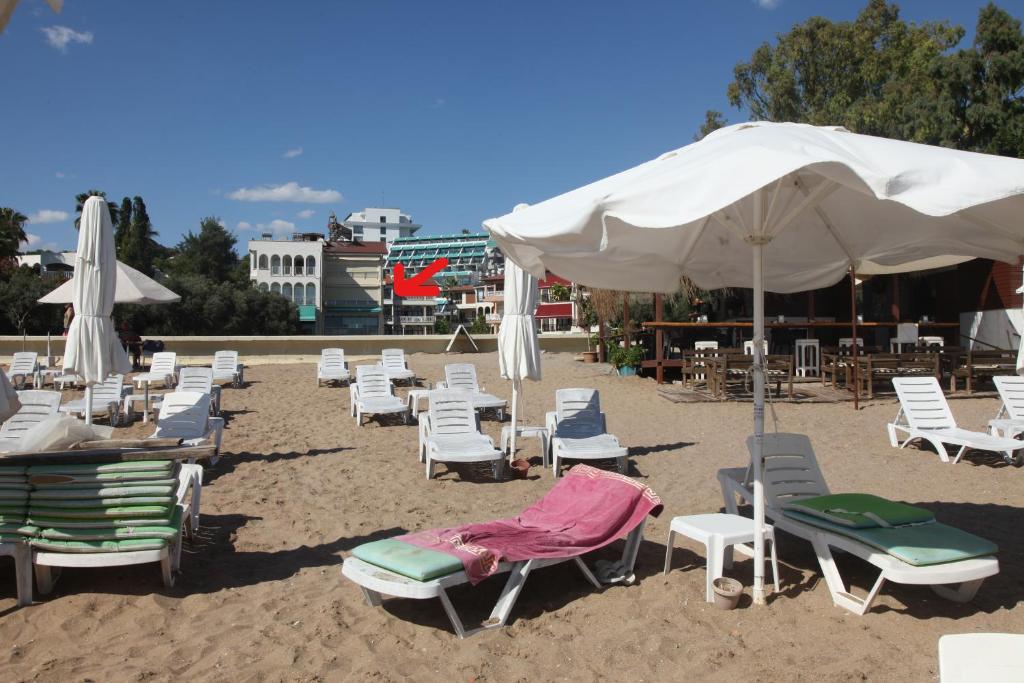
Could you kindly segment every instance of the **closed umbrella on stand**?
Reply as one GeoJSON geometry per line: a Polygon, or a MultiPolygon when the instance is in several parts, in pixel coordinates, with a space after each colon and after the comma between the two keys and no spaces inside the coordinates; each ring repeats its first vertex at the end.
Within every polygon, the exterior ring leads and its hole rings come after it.
{"type": "MultiPolygon", "coordinates": [[[[523,379],[541,380],[540,356],[534,314],[538,301],[538,279],[507,258],[505,265],[503,315],[498,334],[498,351],[501,376],[512,381],[511,436],[511,457],[515,458],[519,411],[519,397],[523,379]]],[[[527,207],[525,203],[515,206],[514,212],[527,207]]]]}
{"type": "Polygon", "coordinates": [[[75,264],[74,289],[72,301],[75,315],[68,333],[63,367],[66,374],[78,375],[86,383],[86,424],[92,423],[92,386],[104,381],[112,373],[129,373],[132,366],[115,330],[111,317],[115,294],[115,250],[112,223],[105,200],[93,195],[87,199],[83,208],[75,264]]]}

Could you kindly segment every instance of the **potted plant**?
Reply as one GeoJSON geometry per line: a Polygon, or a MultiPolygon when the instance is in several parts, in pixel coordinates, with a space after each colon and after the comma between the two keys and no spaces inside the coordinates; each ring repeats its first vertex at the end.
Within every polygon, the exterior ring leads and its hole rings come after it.
{"type": "Polygon", "coordinates": [[[608,349],[608,360],[616,369],[620,376],[635,376],[643,357],[643,350],[638,346],[632,346],[627,349],[614,344],[608,349]]]}
{"type": "Polygon", "coordinates": [[[585,363],[594,363],[597,361],[598,353],[595,347],[597,346],[598,342],[596,333],[592,333],[587,336],[588,344],[588,350],[582,353],[583,361],[585,363]]]}

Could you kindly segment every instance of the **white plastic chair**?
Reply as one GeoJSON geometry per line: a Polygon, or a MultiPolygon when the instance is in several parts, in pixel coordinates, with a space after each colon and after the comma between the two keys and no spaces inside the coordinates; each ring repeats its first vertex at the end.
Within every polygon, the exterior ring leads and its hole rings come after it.
{"type": "Polygon", "coordinates": [[[897,323],[897,334],[896,338],[890,340],[890,351],[893,353],[903,353],[904,349],[915,350],[919,341],[919,326],[915,323],[897,323]]]}
{"type": "Polygon", "coordinates": [[[419,430],[420,444],[420,461],[425,463],[427,480],[433,478],[435,464],[439,462],[490,462],[495,479],[500,481],[503,473],[504,453],[495,447],[493,440],[480,432],[479,419],[473,404],[473,395],[467,391],[446,389],[431,391],[429,395],[429,413],[421,417],[419,430]]]}
{"type": "Polygon", "coordinates": [[[820,344],[818,339],[797,339],[795,342],[795,374],[801,377],[815,377],[819,376],[820,370],[820,344]]]}
{"type": "Polygon", "coordinates": [[[407,381],[411,385],[415,384],[416,376],[414,372],[408,368],[408,364],[403,349],[397,348],[390,348],[386,349],[382,349],[380,365],[385,369],[389,378],[394,382],[401,381],[407,381]]]}
{"type": "MultiPolygon", "coordinates": [[[[151,408],[150,401],[150,390],[153,384],[157,384],[172,389],[177,371],[176,352],[158,352],[153,354],[149,371],[135,375],[132,380],[137,388],[144,388],[143,400],[144,402],[143,421],[147,422],[151,408]]],[[[128,397],[129,403],[133,401],[133,397],[128,397]]]]}
{"type": "Polygon", "coordinates": [[[351,378],[345,356],[344,350],[340,348],[327,348],[322,350],[320,360],[317,364],[316,386],[319,387],[322,382],[350,382],[351,378]]]}
{"type": "Polygon", "coordinates": [[[409,414],[409,406],[395,395],[393,385],[384,369],[380,366],[361,365],[356,368],[356,382],[350,385],[350,411],[359,426],[363,425],[362,419],[364,415],[401,413],[404,422],[408,424],[409,414]]]}
{"type": "Polygon", "coordinates": [[[212,367],[214,381],[230,381],[233,387],[240,387],[244,381],[244,365],[238,361],[238,351],[228,350],[215,351],[212,367]]]}
{"type": "MultiPolygon", "coordinates": [[[[745,355],[753,355],[754,345],[754,340],[747,340],[743,342],[743,351],[745,355]]],[[[768,356],[768,344],[767,340],[762,340],[762,344],[764,355],[768,356]]]]}
{"type": "MultiPolygon", "coordinates": [[[[111,426],[118,426],[122,400],[126,389],[123,385],[123,374],[112,374],[102,383],[93,386],[92,393],[93,402],[92,407],[93,416],[100,415],[107,415],[111,426]]],[[[85,397],[66,402],[60,407],[60,411],[74,416],[84,416],[87,410],[85,397]]]]}
{"type": "Polygon", "coordinates": [[[487,393],[483,387],[479,386],[475,366],[471,363],[445,364],[445,381],[437,384],[436,389],[450,389],[468,391],[472,396],[474,408],[478,410],[492,409],[496,411],[499,421],[504,421],[504,413],[507,406],[506,400],[487,393]]]}
{"type": "Polygon", "coordinates": [[[591,460],[596,459],[615,459],[620,472],[624,474],[628,471],[628,450],[620,445],[616,437],[607,433],[606,418],[600,407],[599,391],[587,388],[568,388],[556,390],[556,411],[547,413],[546,424],[550,434],[549,443],[553,473],[556,477],[560,476],[562,460],[569,459],[591,460]]]}
{"type": "Polygon", "coordinates": [[[960,448],[952,462],[958,463],[968,449],[1000,452],[1008,463],[1015,463],[1020,457],[1019,451],[1024,448],[1024,441],[999,437],[985,432],[977,432],[958,428],[936,377],[896,377],[892,381],[900,401],[900,408],[894,421],[887,426],[891,445],[895,448],[902,448],[917,438],[931,443],[943,462],[949,462],[949,456],[946,450],[947,445],[960,448]],[[901,442],[897,433],[906,433],[906,438],[901,442]]]}
{"type": "Polygon", "coordinates": [[[17,447],[18,442],[24,433],[47,418],[58,414],[61,402],[61,393],[56,391],[42,390],[26,390],[18,392],[18,398],[21,406],[17,413],[8,418],[0,427],[0,452],[10,450],[17,447]]]}
{"type": "Polygon", "coordinates": [[[38,355],[34,352],[17,352],[13,354],[11,363],[6,371],[7,378],[16,389],[23,389],[27,381],[31,380],[34,387],[37,383],[37,373],[39,368],[38,359],[38,355]]]}

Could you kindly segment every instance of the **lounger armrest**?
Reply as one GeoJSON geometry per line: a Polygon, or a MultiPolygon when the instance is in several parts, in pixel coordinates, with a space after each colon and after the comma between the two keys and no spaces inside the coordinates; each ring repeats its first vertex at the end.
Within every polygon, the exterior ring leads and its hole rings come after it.
{"type": "Polygon", "coordinates": [[[418,417],[419,446],[422,451],[426,443],[429,438],[431,429],[430,424],[429,413],[420,413],[418,417]]]}
{"type": "Polygon", "coordinates": [[[545,427],[549,433],[550,438],[554,436],[557,426],[557,411],[550,411],[545,413],[545,427]]]}
{"type": "Polygon", "coordinates": [[[222,439],[225,422],[224,418],[220,417],[213,417],[208,419],[208,429],[207,436],[208,438],[212,437],[215,447],[215,455],[219,455],[221,450],[222,439]]]}

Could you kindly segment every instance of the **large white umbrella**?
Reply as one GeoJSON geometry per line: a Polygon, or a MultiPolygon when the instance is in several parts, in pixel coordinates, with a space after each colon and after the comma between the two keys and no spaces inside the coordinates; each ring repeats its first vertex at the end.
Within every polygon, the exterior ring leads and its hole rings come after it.
{"type": "Polygon", "coordinates": [[[102,197],[92,196],[87,199],[83,208],[75,264],[74,289],[72,301],[75,314],[67,335],[63,369],[66,373],[80,376],[86,384],[86,424],[92,423],[92,386],[102,382],[112,373],[129,373],[132,366],[122,346],[110,317],[115,299],[115,250],[112,224],[106,202],[102,197]]]}
{"type": "MultiPolygon", "coordinates": [[[[505,259],[503,315],[498,334],[498,350],[500,373],[502,377],[512,381],[512,410],[511,456],[515,456],[518,425],[518,406],[522,379],[541,380],[540,354],[534,315],[539,299],[537,278],[525,271],[511,259],[505,259]]],[[[514,211],[522,210],[529,205],[521,204],[515,207],[514,211]]]]}
{"type": "MultiPolygon", "coordinates": [[[[786,293],[830,286],[863,263],[891,266],[941,256],[981,257],[1013,261],[1024,249],[1024,161],[854,134],[840,128],[787,123],[756,122],[731,126],[712,133],[703,140],[613,176],[484,224],[506,255],[539,276],[545,269],[590,286],[636,291],[672,292],[684,274],[702,288],[754,287],[754,349],[759,351],[764,335],[764,290],[786,293]]],[[[754,601],[764,603],[764,503],[761,471],[764,421],[764,367],[754,374],[754,435],[753,474],[755,530],[754,601]]]]}
{"type": "MultiPolygon", "coordinates": [[[[114,304],[158,304],[173,303],[180,300],[180,296],[139,271],[117,260],[116,269],[114,304]]],[[[39,299],[39,303],[58,304],[72,303],[74,297],[76,277],[73,277],[39,299]]]]}

